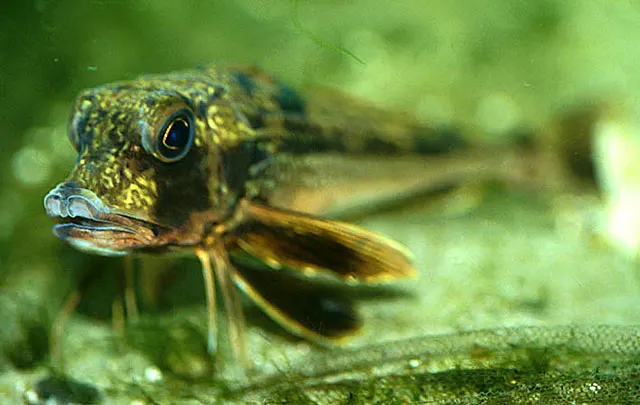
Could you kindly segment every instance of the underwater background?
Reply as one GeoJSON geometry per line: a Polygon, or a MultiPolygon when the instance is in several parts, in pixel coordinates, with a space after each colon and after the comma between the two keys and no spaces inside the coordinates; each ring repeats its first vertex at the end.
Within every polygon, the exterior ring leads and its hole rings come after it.
{"type": "Polygon", "coordinates": [[[618,403],[639,399],[640,376],[640,271],[636,263],[636,228],[631,207],[623,238],[609,231],[611,193],[622,195],[602,169],[594,178],[551,190],[474,182],[451,195],[425,199],[353,219],[358,224],[396,239],[413,251],[420,278],[391,289],[358,289],[365,321],[363,333],[348,345],[351,352],[334,352],[291,338],[250,307],[249,341],[261,374],[249,383],[219,381],[204,348],[205,308],[199,268],[194,259],[150,258],[139,266],[142,320],[125,331],[125,339],[116,337],[111,329],[112,301],[121,287],[122,260],[92,256],[73,250],[54,237],[42,205],[43,196],[72,169],[76,156],[65,131],[73,97],[83,89],[144,74],[184,69],[208,63],[255,64],[297,88],[324,86],[346,92],[385,108],[414,115],[421,121],[460,126],[476,141],[498,146],[519,130],[535,133],[550,150],[579,151],[583,142],[565,136],[555,120],[574,108],[603,108],[629,140],[625,182],[620,189],[633,195],[640,172],[635,158],[640,137],[637,103],[640,86],[640,5],[626,1],[489,1],[443,2],[420,0],[381,2],[366,0],[338,1],[36,1],[4,3],[0,19],[0,140],[4,154],[0,170],[0,403],[14,403],[56,391],[40,384],[48,375],[48,338],[52,320],[67,297],[82,283],[87,290],[61,341],[66,375],[90,386],[87,402],[211,403],[217,398],[242,403],[285,401],[292,403],[449,403],[574,400],[595,403],[618,403]]]}

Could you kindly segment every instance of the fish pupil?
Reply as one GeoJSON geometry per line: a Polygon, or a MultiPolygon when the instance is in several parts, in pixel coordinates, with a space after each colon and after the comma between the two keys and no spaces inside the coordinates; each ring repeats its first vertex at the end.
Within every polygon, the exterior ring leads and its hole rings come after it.
{"type": "Polygon", "coordinates": [[[174,120],[168,128],[163,139],[163,144],[168,148],[174,150],[178,149],[183,148],[187,145],[190,135],[190,131],[188,122],[180,117],[174,120]]]}
{"type": "Polygon", "coordinates": [[[158,136],[156,143],[156,156],[166,162],[174,162],[183,158],[188,152],[194,137],[193,119],[188,112],[181,111],[168,120],[158,136]]]}

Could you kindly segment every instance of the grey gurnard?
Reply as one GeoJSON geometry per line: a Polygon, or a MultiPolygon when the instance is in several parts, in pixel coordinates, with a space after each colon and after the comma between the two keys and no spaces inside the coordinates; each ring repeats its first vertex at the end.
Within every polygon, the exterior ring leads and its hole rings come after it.
{"type": "Polygon", "coordinates": [[[422,125],[407,117],[387,112],[332,91],[315,89],[305,96],[254,67],[208,67],[161,75],[149,75],[84,91],[76,97],[67,132],[79,156],[69,176],[46,195],[44,203],[47,214],[59,222],[53,227],[55,235],[81,251],[110,256],[182,250],[196,255],[202,263],[209,311],[209,350],[216,352],[215,280],[219,284],[229,319],[229,335],[237,356],[246,360],[244,320],[236,286],[246,293],[267,314],[292,333],[319,343],[329,343],[355,332],[361,324],[349,300],[314,289],[304,278],[318,272],[348,283],[389,282],[416,274],[407,249],[387,238],[354,225],[328,218],[352,208],[400,197],[476,175],[504,170],[507,159],[475,155],[455,132],[422,125]],[[254,261],[239,260],[249,255],[254,261]]]}

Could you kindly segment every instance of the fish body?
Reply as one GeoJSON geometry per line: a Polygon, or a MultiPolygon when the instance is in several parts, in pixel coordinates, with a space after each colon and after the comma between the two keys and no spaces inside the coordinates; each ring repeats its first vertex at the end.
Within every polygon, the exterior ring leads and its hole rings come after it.
{"type": "Polygon", "coordinates": [[[53,227],[55,235],[82,251],[113,256],[135,253],[158,253],[174,250],[196,253],[203,265],[209,306],[210,328],[209,333],[210,349],[215,352],[215,280],[220,284],[231,323],[231,340],[243,357],[242,311],[233,284],[239,286],[268,314],[292,333],[320,342],[332,342],[357,330],[360,323],[348,300],[314,288],[299,277],[288,277],[294,273],[324,273],[350,283],[384,282],[415,275],[409,253],[396,242],[356,226],[325,217],[334,214],[443,183],[480,171],[480,167],[453,165],[448,169],[433,165],[465,149],[466,143],[453,133],[419,125],[408,117],[392,114],[327,90],[315,90],[305,96],[257,69],[249,67],[209,67],[162,75],[151,75],[86,90],[77,96],[69,120],[68,135],[79,156],[69,176],[46,195],[44,203],[47,214],[60,222],[53,227]],[[251,257],[262,265],[249,264],[241,257],[251,257]]]}

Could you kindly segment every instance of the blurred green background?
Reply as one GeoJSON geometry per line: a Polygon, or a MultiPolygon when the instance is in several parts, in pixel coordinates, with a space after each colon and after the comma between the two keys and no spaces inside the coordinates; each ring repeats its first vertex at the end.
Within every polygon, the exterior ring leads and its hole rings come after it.
{"type": "Polygon", "coordinates": [[[1,17],[0,65],[0,119],[3,124],[3,152],[0,197],[0,231],[3,274],[51,267],[60,248],[47,229],[50,225],[41,208],[41,196],[73,166],[73,152],[66,139],[65,124],[73,96],[82,89],[151,72],[163,72],[212,62],[257,64],[294,85],[324,85],[347,91],[389,108],[409,112],[426,121],[455,122],[480,128],[484,134],[499,134],[517,125],[539,126],[564,105],[594,98],[627,96],[640,87],[637,46],[639,9],[633,2],[493,1],[476,0],[457,4],[414,0],[380,4],[365,0],[343,1],[74,1],[59,2],[42,0],[4,3],[1,17]],[[365,61],[363,65],[334,48],[343,47],[365,61]],[[332,45],[320,46],[308,33],[332,45]],[[34,248],[39,252],[34,262],[34,248]]]}
{"type": "MultiPolygon", "coordinates": [[[[198,1],[145,0],[138,1],[5,1],[0,16],[0,134],[4,156],[0,161],[0,320],[7,325],[0,333],[1,367],[30,367],[45,358],[32,347],[43,347],[37,336],[83,273],[114,267],[114,261],[84,255],[67,247],[51,236],[51,222],[43,212],[42,199],[49,189],[64,178],[76,157],[66,137],[66,122],[73,96],[82,89],[147,73],[171,71],[213,62],[256,64],[296,87],[319,85],[337,88],[393,110],[408,112],[427,122],[460,124],[487,138],[498,137],[517,127],[540,128],[567,105],[597,100],[635,100],[640,88],[640,51],[640,5],[633,1],[477,0],[458,2],[415,0],[384,2],[369,0],[260,1],[256,0],[198,1]],[[341,47],[358,56],[362,63],[340,51],[341,47]]],[[[415,213],[370,219],[366,225],[401,239],[408,238],[403,225],[429,222],[415,213]]],[[[627,323],[638,320],[629,307],[638,303],[635,299],[601,310],[612,316],[598,321],[627,323]]],[[[504,259],[505,267],[523,264],[535,273],[536,256],[504,259]]],[[[554,292],[538,286],[524,299],[505,287],[515,300],[532,301],[554,292]]],[[[470,227],[507,220],[498,207],[470,227]]],[[[622,286],[638,283],[632,272],[614,280],[622,286]]],[[[570,321],[590,319],[587,312],[556,319],[570,321]]],[[[413,249],[421,249],[423,241],[401,240],[413,249]]],[[[532,227],[541,215],[542,209],[530,213],[532,227]]],[[[423,252],[416,253],[423,266],[431,265],[423,252]]],[[[576,255],[558,246],[557,257],[576,255]]],[[[608,256],[599,259],[604,267],[616,259],[608,256]]],[[[477,319],[464,326],[484,324],[477,319]]],[[[511,201],[514,208],[528,204],[511,201]]],[[[520,229],[517,223],[507,233],[520,229]]],[[[442,321],[443,330],[452,325],[442,321]]],[[[636,289],[627,293],[633,299],[636,289]]]]}

